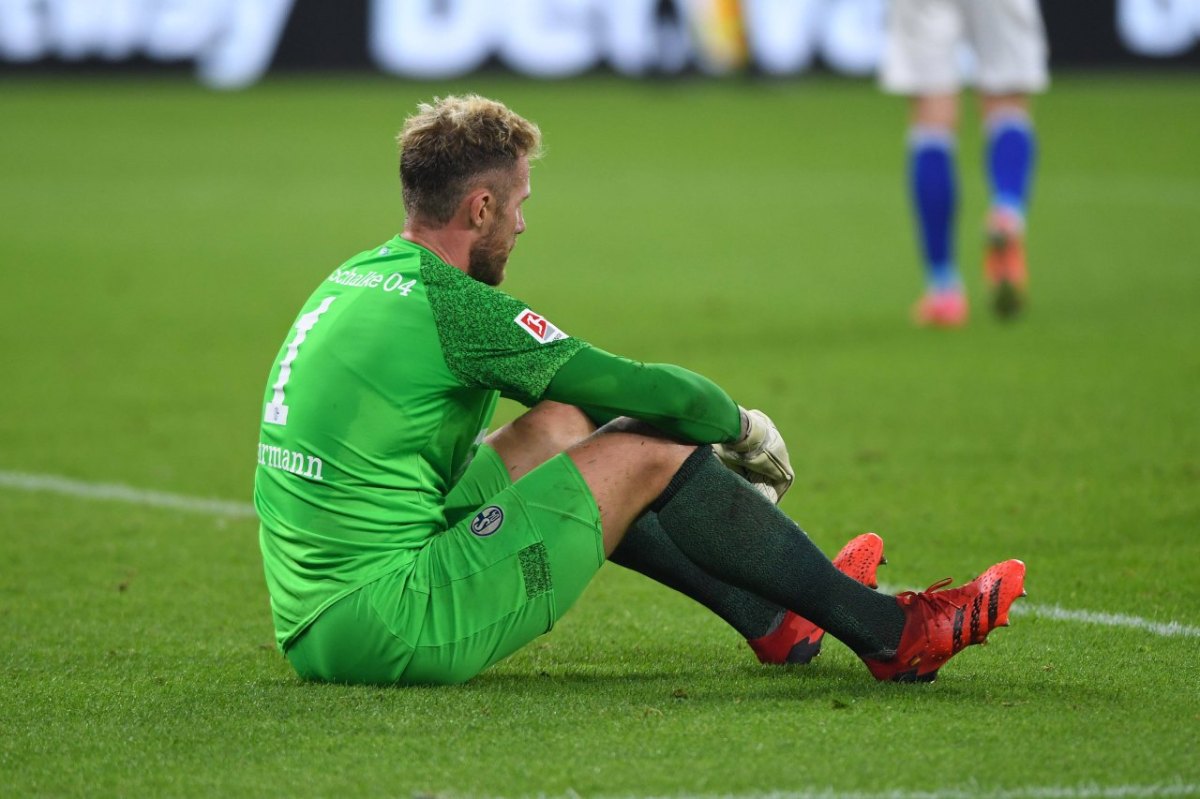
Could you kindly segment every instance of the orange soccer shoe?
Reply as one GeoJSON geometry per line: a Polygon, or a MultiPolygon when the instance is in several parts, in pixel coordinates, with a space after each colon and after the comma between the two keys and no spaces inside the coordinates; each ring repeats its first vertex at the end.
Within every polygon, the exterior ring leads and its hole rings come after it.
{"type": "Polygon", "coordinates": [[[988,215],[984,266],[985,278],[990,289],[993,309],[999,318],[1008,319],[1015,317],[1026,304],[1028,291],[1028,277],[1022,220],[1014,213],[997,210],[988,215]]]}
{"type": "Polygon", "coordinates": [[[966,296],[961,287],[940,290],[929,289],[918,301],[913,308],[912,313],[913,323],[920,327],[958,328],[965,324],[968,317],[968,305],[966,296]]]}
{"type": "MultiPolygon", "coordinates": [[[[783,620],[777,628],[767,635],[748,642],[761,662],[767,664],[806,664],[819,654],[825,630],[791,611],[786,611],[783,620]]],[[[833,565],[845,574],[871,588],[877,588],[876,570],[878,566],[887,563],[883,553],[883,541],[876,533],[868,532],[856,537],[846,544],[833,560],[833,565]]]]}
{"type": "Polygon", "coordinates": [[[1015,599],[1025,595],[1024,585],[1025,567],[1023,561],[1013,559],[994,565],[976,579],[957,588],[945,589],[951,578],[937,582],[924,592],[905,592],[895,597],[905,613],[906,620],[896,656],[888,660],[862,659],[876,679],[900,682],[930,682],[935,679],[938,669],[956,654],[969,645],[982,643],[995,627],[1008,625],[1008,612],[1015,599]]]}

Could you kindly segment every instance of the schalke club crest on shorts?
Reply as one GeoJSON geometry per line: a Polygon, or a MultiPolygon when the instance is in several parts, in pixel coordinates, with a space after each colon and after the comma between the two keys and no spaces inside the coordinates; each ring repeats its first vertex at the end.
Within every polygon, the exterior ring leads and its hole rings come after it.
{"type": "Polygon", "coordinates": [[[504,520],[504,511],[498,506],[492,505],[484,509],[475,516],[470,525],[472,533],[480,537],[487,537],[498,531],[504,520]]]}

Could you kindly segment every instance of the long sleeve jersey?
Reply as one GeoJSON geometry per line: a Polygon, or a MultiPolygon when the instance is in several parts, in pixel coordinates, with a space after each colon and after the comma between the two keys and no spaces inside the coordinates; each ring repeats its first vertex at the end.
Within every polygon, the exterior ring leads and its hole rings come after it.
{"type": "Polygon", "coordinates": [[[460,478],[486,431],[500,395],[530,406],[545,398],[576,405],[596,419],[628,414],[695,443],[729,441],[741,431],[737,405],[714,382],[678,366],[645,364],[612,355],[570,336],[516,298],[472,278],[417,244],[398,237],[348,260],[321,283],[302,308],[271,369],[263,401],[254,500],[261,521],[260,542],[279,646],[286,647],[323,609],[356,588],[411,563],[417,551],[446,529],[444,499],[460,478]]]}

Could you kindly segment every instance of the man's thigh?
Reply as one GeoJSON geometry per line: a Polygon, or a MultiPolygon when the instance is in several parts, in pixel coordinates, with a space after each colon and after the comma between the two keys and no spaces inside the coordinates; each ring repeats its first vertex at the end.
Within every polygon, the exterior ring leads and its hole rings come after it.
{"type": "Polygon", "coordinates": [[[479,447],[463,475],[445,498],[444,513],[447,527],[452,527],[469,516],[473,516],[488,498],[494,496],[512,484],[507,469],[499,454],[486,443],[479,447]]]}
{"type": "Polygon", "coordinates": [[[581,594],[604,561],[600,516],[595,500],[574,463],[563,454],[553,458],[476,507],[474,512],[437,537],[419,554],[407,590],[427,594],[426,614],[402,683],[454,683],[464,681],[548,631],[581,594]]]}

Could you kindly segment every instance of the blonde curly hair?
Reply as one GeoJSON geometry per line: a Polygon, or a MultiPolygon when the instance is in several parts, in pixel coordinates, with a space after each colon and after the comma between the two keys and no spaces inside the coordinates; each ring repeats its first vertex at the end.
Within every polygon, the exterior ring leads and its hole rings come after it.
{"type": "Polygon", "coordinates": [[[433,103],[420,103],[417,112],[407,118],[397,137],[400,157],[399,169],[405,210],[409,217],[440,224],[449,222],[466,192],[482,183],[503,196],[512,188],[505,183],[521,155],[534,160],[541,155],[541,133],[537,125],[513,112],[502,103],[473,94],[433,99],[433,103]]]}

